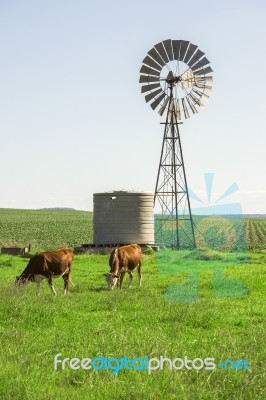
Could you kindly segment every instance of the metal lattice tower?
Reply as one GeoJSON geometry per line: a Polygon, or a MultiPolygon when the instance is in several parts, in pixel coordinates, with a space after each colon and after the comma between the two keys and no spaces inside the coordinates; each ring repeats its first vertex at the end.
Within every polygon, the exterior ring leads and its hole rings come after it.
{"type": "Polygon", "coordinates": [[[154,46],[143,60],[139,82],[143,85],[141,89],[142,93],[149,92],[145,97],[146,102],[149,102],[154,111],[160,104],[159,113],[162,117],[166,110],[166,119],[161,153],[154,197],[154,205],[159,204],[161,212],[157,219],[156,240],[165,243],[173,248],[180,249],[185,241],[192,247],[196,247],[193,223],[190,204],[179,130],[182,117],[186,119],[190,117],[189,112],[198,113],[198,107],[204,108],[203,100],[207,101],[210,97],[205,93],[213,88],[207,84],[213,81],[212,76],[205,76],[212,72],[211,66],[206,66],[209,62],[202,51],[198,49],[196,45],[184,40],[174,40],[168,39],[154,46]]]}
{"type": "Polygon", "coordinates": [[[181,245],[180,234],[182,230],[187,237],[193,247],[196,247],[193,223],[189,198],[180,136],[178,123],[175,117],[176,113],[174,102],[172,96],[172,92],[173,88],[171,83],[169,83],[170,97],[169,105],[166,118],[163,141],[158,172],[154,197],[154,204],[159,203],[161,211],[161,214],[158,220],[157,234],[162,242],[170,242],[172,248],[180,249],[181,245]]]}

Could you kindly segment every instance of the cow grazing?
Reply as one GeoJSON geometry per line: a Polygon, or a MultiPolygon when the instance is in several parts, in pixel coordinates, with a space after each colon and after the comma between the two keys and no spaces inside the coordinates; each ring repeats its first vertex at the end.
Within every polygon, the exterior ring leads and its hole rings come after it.
{"type": "Polygon", "coordinates": [[[27,266],[20,276],[16,276],[16,283],[19,285],[24,284],[30,282],[36,282],[37,287],[36,288],[38,294],[40,291],[40,284],[43,279],[47,279],[52,292],[56,295],[55,289],[53,285],[52,278],[58,277],[62,277],[64,281],[64,294],[67,294],[69,286],[71,269],[73,256],[73,252],[69,249],[62,249],[58,250],[48,251],[38,253],[31,258],[27,266]]]}
{"type": "Polygon", "coordinates": [[[141,285],[142,277],[141,269],[142,263],[142,254],[140,246],[136,244],[124,246],[115,249],[111,252],[109,260],[110,272],[106,274],[105,273],[108,289],[114,289],[116,284],[121,289],[125,273],[128,272],[129,276],[129,289],[132,285],[133,276],[133,272],[137,267],[138,273],[139,285],[141,285]]]}

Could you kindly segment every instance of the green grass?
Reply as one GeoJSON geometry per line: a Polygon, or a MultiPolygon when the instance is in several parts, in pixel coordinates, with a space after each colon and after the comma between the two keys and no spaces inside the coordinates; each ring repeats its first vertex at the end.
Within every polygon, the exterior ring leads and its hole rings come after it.
{"type": "Polygon", "coordinates": [[[138,286],[135,273],[132,290],[127,289],[127,278],[122,290],[106,291],[103,273],[108,272],[108,255],[75,255],[72,278],[75,287],[71,287],[69,296],[62,296],[63,280],[54,280],[58,295],[53,297],[46,282],[42,283],[40,296],[36,296],[34,284],[30,284],[20,291],[13,286],[14,277],[26,266],[29,259],[0,255],[1,356],[0,361],[0,398],[8,400],[41,399],[135,399],[139,398],[150,399],[265,399],[265,378],[264,374],[265,350],[264,318],[265,314],[265,276],[266,268],[265,252],[255,254],[225,253],[207,250],[175,252],[166,251],[144,256],[142,288],[138,286]],[[114,376],[110,370],[90,371],[68,369],[53,371],[54,356],[61,352],[63,357],[93,358],[101,356],[110,357],[158,357],[181,358],[214,357],[216,363],[230,359],[247,359],[250,363],[250,371],[225,370],[217,368],[213,370],[156,370],[149,375],[146,371],[123,370],[114,376]],[[239,298],[228,284],[230,280],[242,283],[247,290],[239,298]],[[197,294],[197,302],[182,296],[182,288],[190,283],[189,290],[197,294]],[[225,290],[216,292],[214,285],[225,290]],[[188,280],[198,274],[198,280],[188,280]]]}
{"type": "MultiPolygon", "coordinates": [[[[40,296],[36,296],[34,283],[20,290],[14,287],[14,278],[27,266],[28,258],[0,255],[0,336],[1,340],[0,363],[0,399],[11,400],[103,399],[207,399],[265,399],[265,330],[266,219],[231,220],[234,229],[226,230],[230,224],[218,226],[214,220],[215,233],[209,226],[211,218],[203,219],[197,232],[197,240],[202,250],[186,250],[178,252],[167,250],[144,256],[143,277],[143,286],[139,287],[135,275],[132,290],[127,289],[127,279],[122,291],[116,290],[110,292],[106,290],[103,274],[108,271],[108,255],[76,255],[74,259],[72,279],[75,285],[68,296],[63,296],[63,279],[57,279],[54,283],[59,296],[53,296],[46,282],[42,283],[40,296]],[[214,357],[217,365],[220,361],[244,359],[250,362],[250,371],[224,370],[218,367],[214,370],[170,370],[166,367],[162,370],[156,370],[149,375],[147,371],[122,370],[115,376],[110,370],[90,371],[65,369],[53,371],[54,356],[61,352],[63,357],[93,358],[101,356],[120,358],[126,356],[130,359],[137,357],[199,358],[214,357]],[[224,243],[230,244],[226,250],[224,243]]],[[[73,247],[92,242],[92,213],[80,211],[46,211],[0,209],[0,246],[26,246],[31,243],[33,255],[36,251],[65,246],[73,247]]]]}

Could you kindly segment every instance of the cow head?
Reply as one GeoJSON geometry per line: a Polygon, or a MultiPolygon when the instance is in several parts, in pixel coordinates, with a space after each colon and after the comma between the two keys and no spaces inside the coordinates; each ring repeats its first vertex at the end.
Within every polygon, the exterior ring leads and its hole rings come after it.
{"type": "Polygon", "coordinates": [[[18,286],[21,286],[26,284],[30,282],[31,280],[31,282],[35,282],[35,277],[34,275],[30,275],[26,277],[22,275],[18,276],[16,276],[15,284],[18,286]]]}
{"type": "Polygon", "coordinates": [[[109,290],[113,290],[116,284],[117,284],[118,277],[119,276],[111,272],[108,273],[104,274],[104,275],[106,278],[107,286],[109,290]]]}

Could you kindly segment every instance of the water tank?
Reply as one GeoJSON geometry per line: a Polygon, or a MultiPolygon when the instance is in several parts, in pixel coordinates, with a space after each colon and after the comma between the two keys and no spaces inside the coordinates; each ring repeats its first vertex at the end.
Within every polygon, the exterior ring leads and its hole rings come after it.
{"type": "Polygon", "coordinates": [[[154,244],[154,223],[153,202],[154,194],[149,192],[121,191],[110,191],[112,192],[96,193],[93,196],[93,241],[95,245],[124,244],[136,243],[139,244],[154,244]]]}

